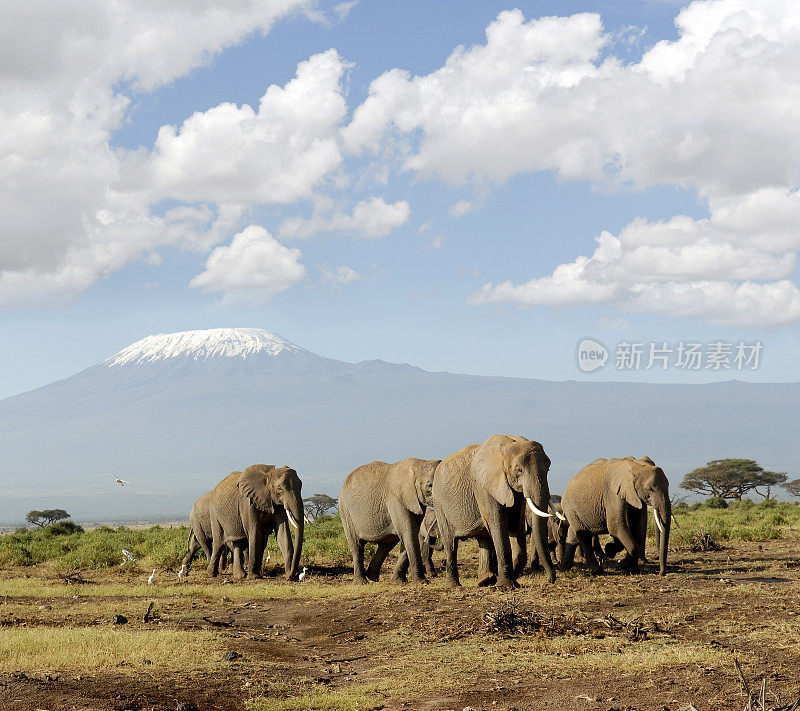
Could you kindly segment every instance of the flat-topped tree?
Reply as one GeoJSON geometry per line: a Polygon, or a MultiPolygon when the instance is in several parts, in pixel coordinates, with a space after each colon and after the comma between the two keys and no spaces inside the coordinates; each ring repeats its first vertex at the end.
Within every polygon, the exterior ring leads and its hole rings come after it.
{"type": "Polygon", "coordinates": [[[31,523],[37,526],[42,527],[54,522],[69,518],[70,516],[64,509],[52,509],[50,510],[31,510],[26,516],[26,522],[31,523]]]}
{"type": "Polygon", "coordinates": [[[782,484],[782,487],[791,495],[796,497],[800,497],[800,479],[796,479],[782,484]]]}
{"type": "Polygon", "coordinates": [[[329,511],[338,507],[338,500],[325,494],[317,494],[303,499],[304,507],[307,513],[312,519],[316,519],[324,515],[329,511]]]}
{"type": "Polygon", "coordinates": [[[708,462],[706,466],[696,469],[685,475],[681,488],[710,496],[728,499],[741,500],[746,493],[752,491],[766,499],[772,498],[772,488],[784,483],[787,478],[786,474],[766,471],[752,459],[720,459],[708,462]]]}

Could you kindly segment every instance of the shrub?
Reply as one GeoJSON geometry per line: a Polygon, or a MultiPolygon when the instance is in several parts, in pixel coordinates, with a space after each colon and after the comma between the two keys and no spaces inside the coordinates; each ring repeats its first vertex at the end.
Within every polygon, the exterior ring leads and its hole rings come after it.
{"type": "Polygon", "coordinates": [[[705,507],[713,509],[724,509],[728,508],[728,503],[724,498],[717,496],[709,497],[705,502],[705,507]]]}
{"type": "Polygon", "coordinates": [[[70,520],[53,523],[45,526],[43,530],[50,535],[69,535],[77,533],[83,533],[84,529],[79,525],[70,520]]]}

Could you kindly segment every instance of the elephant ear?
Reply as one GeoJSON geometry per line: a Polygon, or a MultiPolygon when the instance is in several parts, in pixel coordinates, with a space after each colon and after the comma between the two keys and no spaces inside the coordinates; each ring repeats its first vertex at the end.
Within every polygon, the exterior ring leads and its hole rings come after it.
{"type": "Polygon", "coordinates": [[[634,475],[631,466],[617,467],[618,476],[616,490],[617,495],[624,500],[630,505],[638,509],[642,509],[643,503],[635,490],[634,475]]]}
{"type": "Polygon", "coordinates": [[[648,456],[642,456],[641,461],[645,462],[654,466],[655,466],[655,464],[653,460],[648,456]]]}
{"type": "Polygon", "coordinates": [[[480,485],[497,501],[504,506],[511,507],[514,503],[514,494],[508,482],[505,470],[504,449],[514,443],[514,439],[498,435],[491,437],[482,445],[478,448],[473,456],[472,467],[476,482],[480,485]]]}
{"type": "Polygon", "coordinates": [[[238,486],[242,495],[250,499],[256,508],[264,512],[272,514],[274,511],[273,503],[269,489],[269,484],[268,475],[276,468],[272,465],[252,465],[244,470],[239,478],[238,486]]]}
{"type": "Polygon", "coordinates": [[[413,466],[408,461],[403,461],[391,467],[387,482],[387,489],[405,508],[416,514],[420,515],[425,512],[419,500],[415,481],[416,473],[413,466]]]}

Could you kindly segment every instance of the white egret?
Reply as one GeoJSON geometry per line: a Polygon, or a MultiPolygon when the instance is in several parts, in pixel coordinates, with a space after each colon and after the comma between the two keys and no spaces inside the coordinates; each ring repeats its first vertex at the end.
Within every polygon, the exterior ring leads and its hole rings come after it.
{"type": "Polygon", "coordinates": [[[305,579],[307,571],[307,569],[305,566],[300,574],[299,573],[298,580],[301,582],[305,579]]]}
{"type": "Polygon", "coordinates": [[[153,571],[151,575],[149,576],[148,581],[148,585],[152,585],[153,584],[156,572],[156,569],[153,569],[153,571]]]}

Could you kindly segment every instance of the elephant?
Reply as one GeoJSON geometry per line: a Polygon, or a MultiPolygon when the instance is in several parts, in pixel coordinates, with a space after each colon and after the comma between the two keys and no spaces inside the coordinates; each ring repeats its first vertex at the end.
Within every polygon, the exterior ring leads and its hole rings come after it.
{"type": "Polygon", "coordinates": [[[305,518],[301,491],[302,483],[295,470],[287,466],[279,467],[272,465],[257,464],[229,475],[216,486],[211,495],[210,513],[213,541],[213,548],[207,571],[212,576],[217,576],[219,559],[226,544],[233,548],[233,576],[240,579],[245,577],[243,562],[244,549],[247,545],[247,579],[261,578],[261,565],[267,537],[274,531],[284,559],[286,580],[297,579],[303,541],[305,518]],[[290,524],[296,528],[296,536],[293,544],[289,528],[290,524]]]}
{"type": "Polygon", "coordinates": [[[547,509],[550,496],[547,478],[550,462],[541,444],[519,436],[492,435],[484,443],[470,445],[444,459],[438,467],[433,485],[433,501],[446,558],[446,585],[453,588],[460,585],[457,561],[458,540],[477,537],[480,550],[478,586],[494,583],[490,562],[492,549],[496,556],[496,586],[503,588],[518,587],[516,580],[520,568],[519,561],[512,560],[511,535],[515,537],[519,552],[525,551],[524,526],[524,508],[526,504],[536,514],[534,542],[546,574],[552,583],[556,578],[547,543],[547,509]]]}
{"type": "MultiPolygon", "coordinates": [[[[564,548],[566,544],[569,526],[563,513],[563,509],[560,500],[556,501],[554,497],[550,503],[550,510],[554,515],[548,521],[548,544],[554,561],[562,562],[564,555],[564,548]]],[[[598,558],[603,559],[614,555],[607,556],[600,543],[598,535],[592,535],[592,548],[598,558]]],[[[527,522],[530,538],[529,546],[534,549],[533,515],[527,511],[527,522]]],[[[538,555],[535,551],[531,563],[531,570],[537,570],[541,567],[538,561],[538,555]]],[[[583,549],[578,549],[581,553],[583,549]]]]}
{"type": "MultiPolygon", "coordinates": [[[[192,561],[201,548],[209,561],[211,559],[213,540],[211,525],[210,510],[212,491],[209,491],[199,498],[194,504],[190,513],[190,532],[187,543],[187,551],[182,561],[182,568],[187,574],[192,561]]],[[[226,564],[228,549],[226,548],[221,556],[220,567],[224,569],[226,564]]]]}
{"type": "MultiPolygon", "coordinates": [[[[652,507],[656,529],[660,575],[665,575],[671,519],[672,515],[668,480],[662,469],[648,457],[637,459],[631,456],[624,458],[598,459],[583,468],[567,484],[562,501],[563,512],[569,525],[562,569],[567,570],[572,566],[576,545],[580,542],[589,570],[595,574],[601,570],[592,548],[590,537],[594,534],[608,533],[627,551],[621,565],[631,572],[638,572],[640,559],[644,559],[644,546],[646,531],[647,506],[652,507]]],[[[616,546],[610,546],[609,552],[615,553],[616,546]]]]}
{"type": "MultiPolygon", "coordinates": [[[[393,464],[377,461],[358,467],[349,474],[344,483],[339,496],[339,509],[346,537],[353,555],[354,583],[362,584],[368,580],[377,581],[382,563],[391,549],[401,540],[405,548],[412,581],[426,582],[421,555],[419,534],[426,507],[430,502],[435,470],[440,461],[408,458],[393,464]],[[378,543],[378,549],[369,564],[368,570],[364,571],[364,546],[366,542],[378,543]]],[[[392,580],[401,581],[405,578],[396,565],[392,580]]]]}

